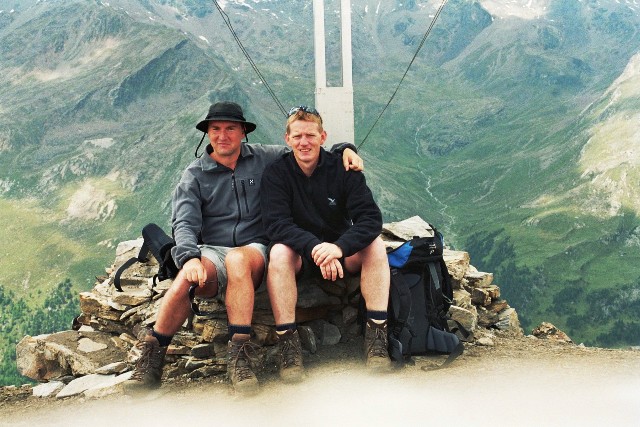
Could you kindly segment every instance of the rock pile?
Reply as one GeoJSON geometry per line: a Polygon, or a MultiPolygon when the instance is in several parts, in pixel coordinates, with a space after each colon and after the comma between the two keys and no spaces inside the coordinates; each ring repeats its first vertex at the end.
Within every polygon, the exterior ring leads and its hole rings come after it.
{"type": "MultiPolygon", "coordinates": [[[[113,273],[128,259],[137,255],[143,239],[119,243],[115,261],[105,278],[97,283],[92,290],[80,294],[80,315],[76,320],[74,330],[23,338],[16,348],[18,369],[23,375],[43,383],[33,389],[34,395],[64,397],[82,393],[87,396],[97,396],[120,391],[118,384],[129,378],[135,359],[134,343],[137,327],[153,325],[162,299],[172,282],[166,281],[153,285],[153,275],[157,270],[157,264],[153,258],[146,264],[136,264],[125,271],[121,279],[123,292],[117,292],[113,285],[113,273]]],[[[361,334],[357,319],[359,294],[359,277],[353,277],[335,281],[309,280],[300,283],[296,317],[305,351],[314,353],[319,345],[330,345],[355,339],[361,334]]],[[[167,353],[164,371],[167,378],[183,377],[194,378],[226,375],[227,318],[223,299],[198,300],[201,315],[189,318],[175,337],[167,353]]],[[[500,288],[493,283],[493,274],[478,271],[472,266],[467,252],[445,249],[444,257],[454,284],[454,301],[449,314],[471,332],[494,328],[522,335],[517,313],[500,296],[500,288]]],[[[275,340],[274,320],[264,285],[257,291],[252,325],[256,335],[255,339],[262,347],[263,363],[272,363],[275,340]]],[[[414,236],[433,235],[430,226],[417,216],[404,221],[385,225],[382,237],[391,249],[414,236]]]]}

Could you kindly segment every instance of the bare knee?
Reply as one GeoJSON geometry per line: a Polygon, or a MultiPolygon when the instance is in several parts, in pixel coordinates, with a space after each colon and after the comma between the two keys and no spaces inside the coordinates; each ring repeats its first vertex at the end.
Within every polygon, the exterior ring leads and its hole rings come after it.
{"type": "Polygon", "coordinates": [[[365,287],[368,293],[370,286],[381,286],[388,289],[389,283],[389,277],[390,273],[386,251],[384,243],[380,238],[376,238],[369,246],[359,253],[360,257],[361,267],[360,271],[361,275],[361,284],[364,295],[365,287]]]}
{"type": "Polygon", "coordinates": [[[270,260],[276,261],[278,263],[282,262],[286,263],[290,263],[296,260],[297,254],[294,250],[287,246],[283,244],[277,243],[271,248],[269,256],[270,260]]]}
{"type": "Polygon", "coordinates": [[[269,273],[283,271],[287,272],[298,267],[300,257],[291,247],[278,243],[279,244],[274,244],[269,253],[269,273]]]}
{"type": "Polygon", "coordinates": [[[377,270],[382,269],[388,269],[388,260],[384,241],[379,237],[366,247],[357,253],[350,257],[346,258],[345,262],[345,266],[349,272],[354,273],[360,271],[364,271],[373,269],[377,270]]]}
{"type": "Polygon", "coordinates": [[[182,270],[178,274],[167,291],[164,299],[167,303],[171,304],[177,299],[188,298],[188,291],[191,284],[186,278],[182,270]]]}
{"type": "Polygon", "coordinates": [[[369,246],[370,253],[368,255],[373,258],[377,262],[381,262],[387,264],[388,260],[386,249],[384,242],[380,237],[377,237],[369,246]]]}
{"type": "MultiPolygon", "coordinates": [[[[184,272],[180,270],[167,292],[164,298],[166,301],[180,300],[188,298],[190,287],[195,284],[186,279],[184,272]]],[[[207,272],[207,279],[204,286],[198,286],[195,292],[197,296],[207,298],[215,296],[218,291],[217,272],[213,263],[205,258],[203,258],[203,263],[207,272]]]]}
{"type": "Polygon", "coordinates": [[[228,281],[228,285],[233,286],[234,282],[241,281],[250,276],[256,287],[262,280],[265,267],[264,257],[256,248],[246,247],[235,248],[228,252],[225,258],[225,263],[227,271],[228,281]]]}
{"type": "Polygon", "coordinates": [[[234,272],[241,270],[244,272],[250,268],[250,259],[244,251],[237,249],[233,249],[227,253],[225,258],[225,262],[227,269],[228,274],[230,275],[234,272]]]}

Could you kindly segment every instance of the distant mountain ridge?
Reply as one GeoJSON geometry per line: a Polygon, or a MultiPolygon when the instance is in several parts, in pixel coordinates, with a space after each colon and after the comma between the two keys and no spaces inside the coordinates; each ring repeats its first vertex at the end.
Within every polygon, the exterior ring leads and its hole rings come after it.
{"type": "MultiPolygon", "coordinates": [[[[395,99],[362,148],[367,176],[387,221],[419,214],[444,231],[449,245],[468,250],[481,268],[494,272],[505,296],[518,310],[525,329],[544,320],[552,321],[577,340],[605,345],[639,344],[636,289],[640,288],[637,149],[639,129],[638,60],[640,41],[640,8],[631,1],[521,1],[512,2],[449,0],[395,99]]],[[[281,143],[284,118],[239,50],[212,1],[163,0],[67,1],[0,1],[0,220],[9,225],[0,237],[13,245],[0,262],[0,285],[41,302],[47,289],[69,276],[76,287],[87,289],[112,255],[114,243],[136,237],[144,223],[157,222],[168,228],[171,191],[201,136],[194,128],[210,103],[220,99],[235,99],[258,125],[249,142],[281,143]]],[[[392,1],[352,0],[356,137],[359,144],[392,94],[441,1],[392,1]]],[[[311,1],[219,1],[242,42],[284,105],[313,104],[313,46],[311,1]]],[[[337,34],[335,4],[327,2],[329,75],[335,80],[337,34]]]]}

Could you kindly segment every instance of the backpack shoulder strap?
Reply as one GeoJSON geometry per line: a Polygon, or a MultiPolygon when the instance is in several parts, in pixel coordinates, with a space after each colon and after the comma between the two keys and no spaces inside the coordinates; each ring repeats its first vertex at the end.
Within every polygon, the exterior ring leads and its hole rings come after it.
{"type": "Polygon", "coordinates": [[[391,268],[390,272],[391,288],[390,292],[394,292],[397,295],[399,304],[390,308],[394,311],[393,315],[396,320],[392,333],[396,336],[399,336],[401,330],[406,323],[409,315],[411,304],[411,292],[407,284],[402,277],[402,273],[396,268],[391,268]]]}
{"type": "MultiPolygon", "coordinates": [[[[433,369],[440,369],[445,367],[452,363],[455,359],[463,353],[464,349],[464,345],[455,334],[447,331],[442,331],[437,328],[430,326],[427,338],[427,347],[441,353],[447,353],[449,354],[446,360],[439,366],[433,369]]],[[[425,367],[424,366],[422,370],[431,370],[425,367]]]]}
{"type": "Polygon", "coordinates": [[[436,291],[440,291],[442,286],[441,285],[437,272],[435,268],[435,264],[432,262],[428,262],[428,267],[430,274],[431,277],[433,281],[434,285],[436,291]]]}
{"type": "Polygon", "coordinates": [[[427,288],[428,297],[427,298],[432,307],[427,306],[429,318],[433,322],[437,322],[440,326],[442,328],[446,327],[446,321],[445,319],[447,315],[445,305],[445,297],[443,293],[443,285],[436,269],[436,266],[434,262],[427,262],[425,266],[425,273],[431,280],[425,280],[425,285],[427,288]]]}
{"type": "Polygon", "coordinates": [[[123,272],[137,261],[143,263],[148,261],[149,248],[146,241],[143,241],[143,243],[137,257],[133,257],[128,260],[119,267],[114,276],[114,285],[118,292],[123,292],[120,278],[123,272]]]}
{"type": "Polygon", "coordinates": [[[391,359],[400,367],[411,358],[411,354],[405,354],[407,350],[405,346],[411,347],[411,342],[415,334],[407,323],[411,308],[411,291],[403,276],[402,272],[396,268],[391,268],[390,273],[391,282],[390,291],[389,315],[394,319],[388,332],[389,348],[389,354],[391,359]],[[403,335],[406,336],[403,331],[407,331],[409,335],[409,341],[403,343],[403,335]]]}
{"type": "Polygon", "coordinates": [[[463,353],[464,349],[464,345],[463,342],[459,341],[453,350],[449,355],[447,358],[439,368],[441,368],[445,367],[451,363],[459,356],[463,353]]]}

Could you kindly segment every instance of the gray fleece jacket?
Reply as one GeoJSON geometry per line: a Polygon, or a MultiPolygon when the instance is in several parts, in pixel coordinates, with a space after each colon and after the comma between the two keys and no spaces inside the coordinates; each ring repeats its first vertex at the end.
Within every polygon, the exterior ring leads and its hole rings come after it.
{"type": "Polygon", "coordinates": [[[172,250],[172,255],[178,268],[182,268],[187,260],[202,256],[197,245],[201,243],[218,246],[234,247],[256,242],[266,244],[267,241],[262,224],[259,190],[262,173],[266,166],[287,151],[287,147],[281,146],[250,144],[243,143],[235,170],[230,169],[214,161],[209,155],[212,148],[208,145],[205,155],[193,161],[184,172],[173,194],[172,228],[176,245],[172,250]]]}

